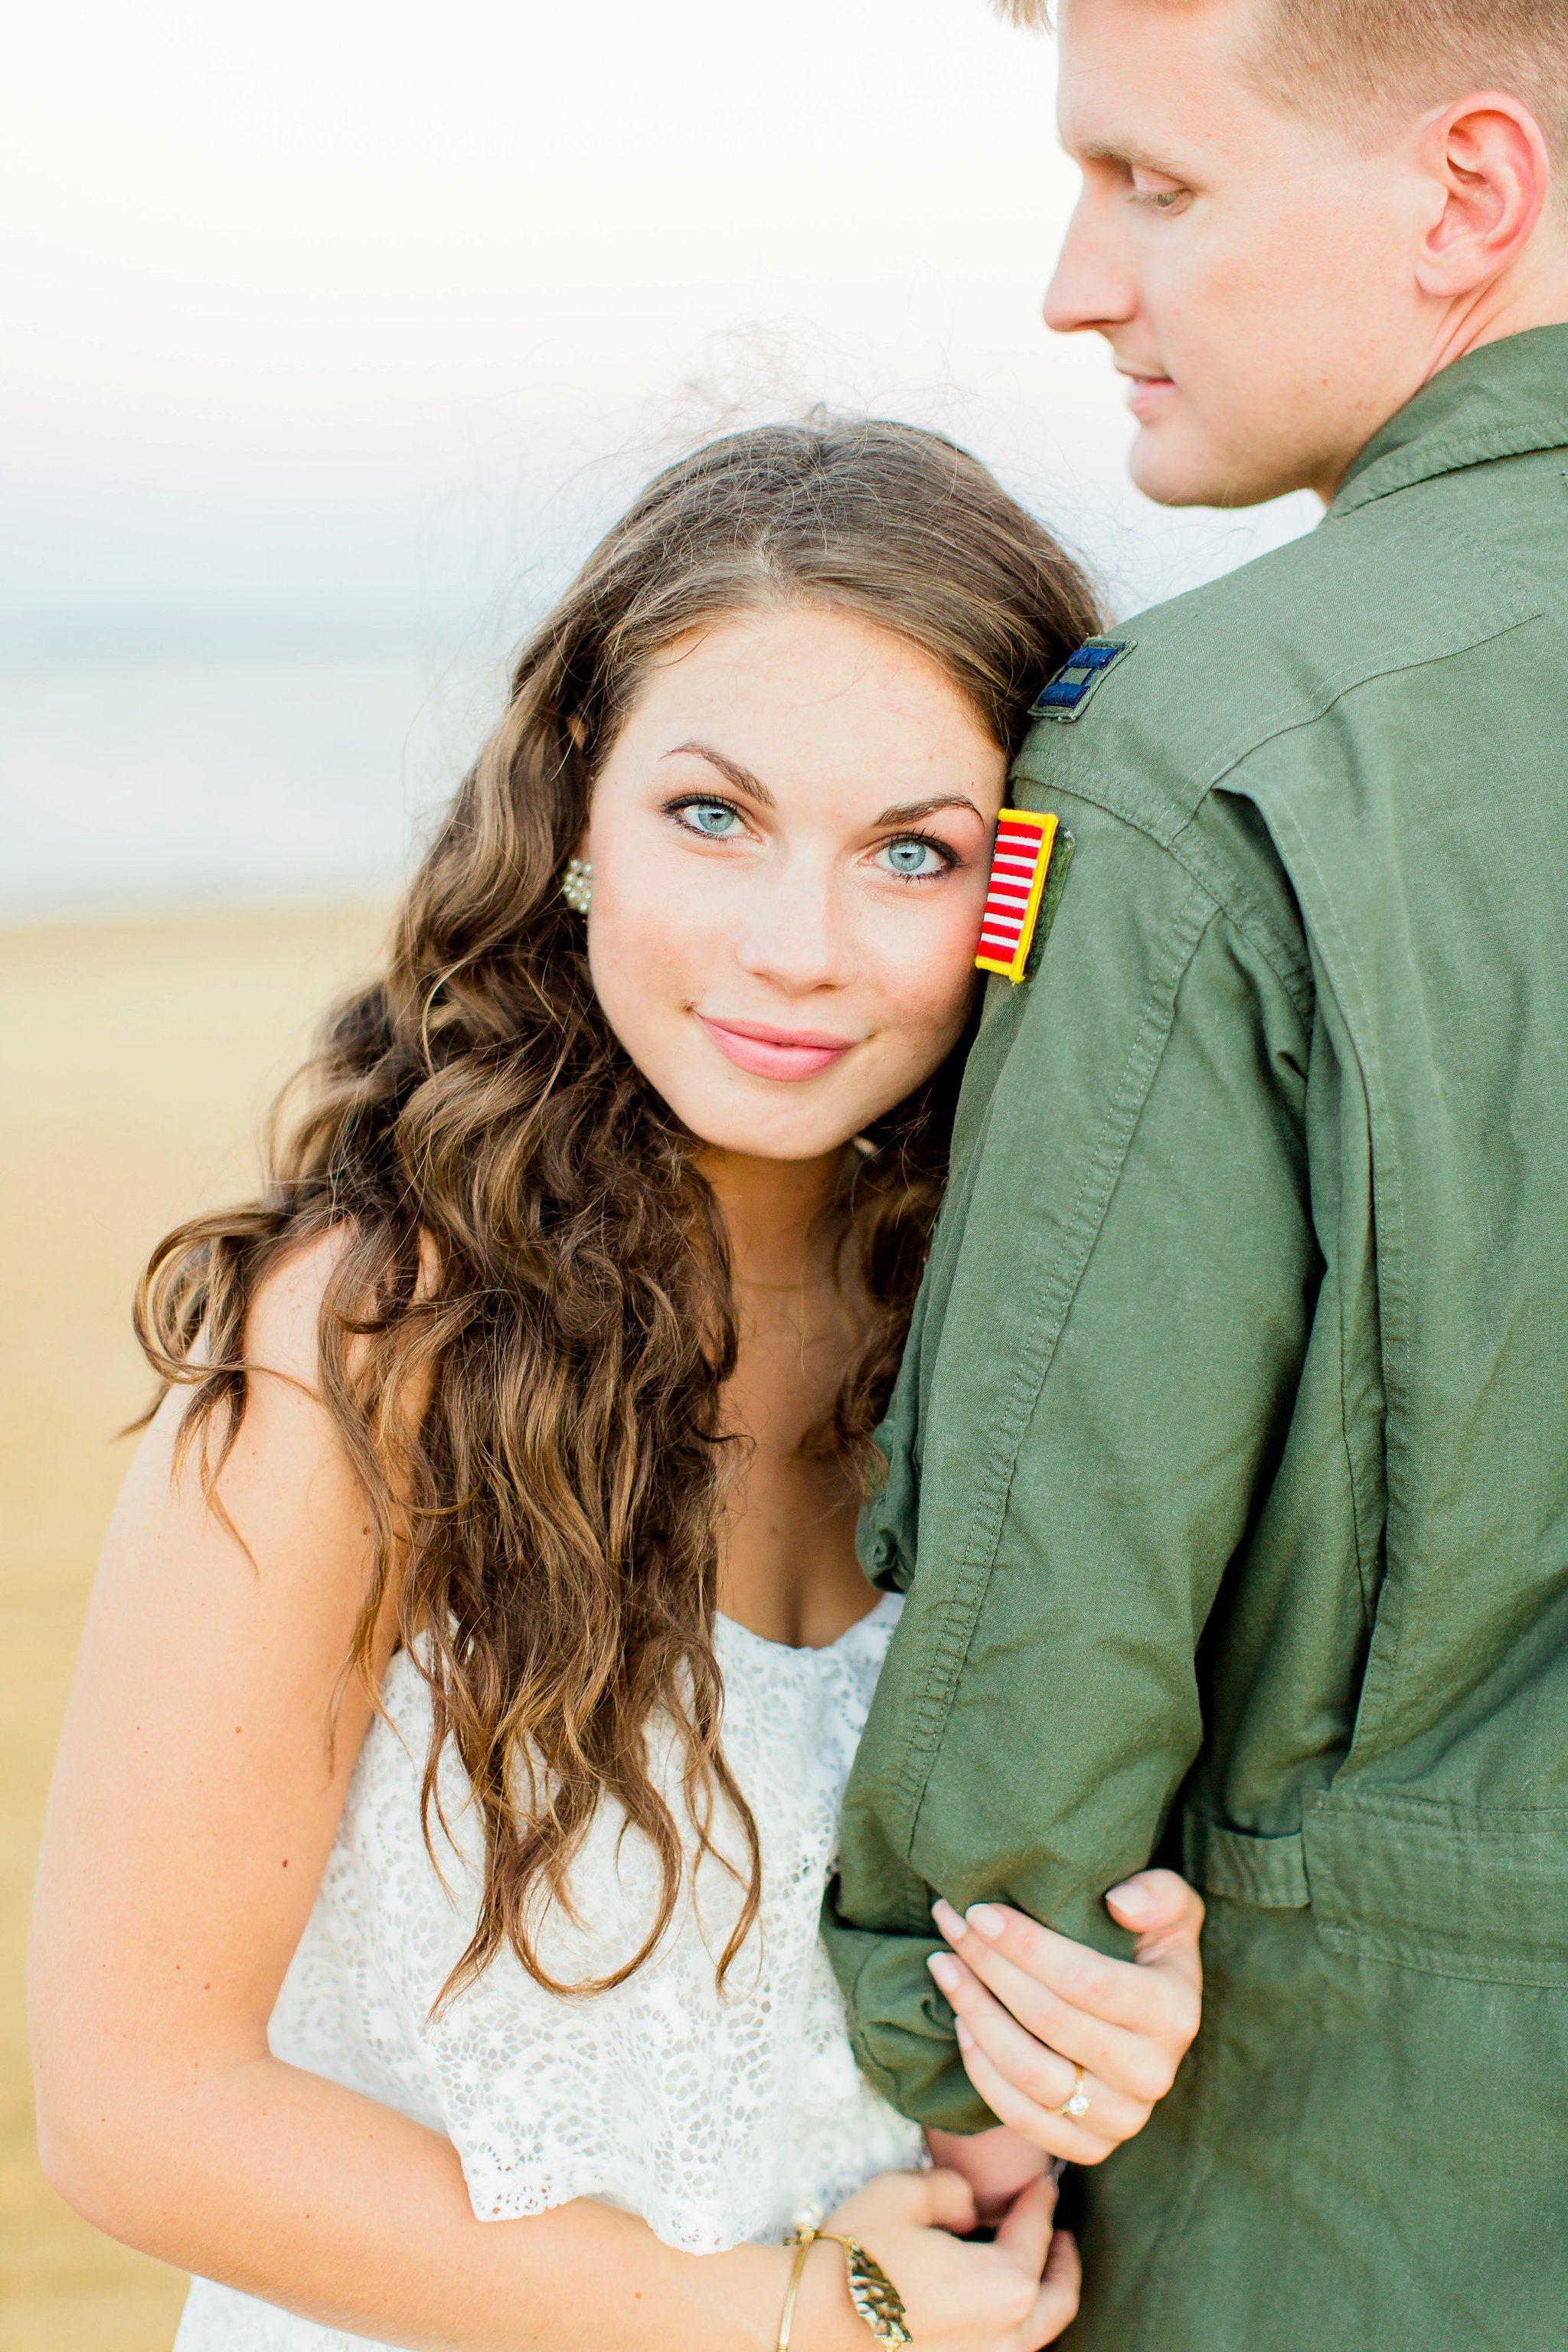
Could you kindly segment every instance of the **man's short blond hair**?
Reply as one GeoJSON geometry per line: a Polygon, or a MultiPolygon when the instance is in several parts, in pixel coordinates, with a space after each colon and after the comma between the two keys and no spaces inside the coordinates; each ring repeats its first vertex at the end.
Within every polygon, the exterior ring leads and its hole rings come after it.
{"type": "MultiPolygon", "coordinates": [[[[1250,0],[1258,22],[1246,53],[1246,79],[1264,95],[1285,106],[1321,113],[1347,130],[1417,113],[1472,91],[1499,90],[1518,99],[1534,113],[1556,161],[1568,160],[1568,0],[1250,0]]],[[[1046,26],[1052,17],[1051,0],[996,0],[1001,13],[1021,26],[1046,26]]],[[[1151,0],[1151,5],[1202,5],[1204,0],[1151,0]]]]}

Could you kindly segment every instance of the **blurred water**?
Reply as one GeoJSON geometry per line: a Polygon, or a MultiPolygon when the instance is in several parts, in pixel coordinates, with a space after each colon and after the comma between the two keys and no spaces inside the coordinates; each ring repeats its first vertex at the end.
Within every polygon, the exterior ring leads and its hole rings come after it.
{"type": "Polygon", "coordinates": [[[385,887],[402,874],[431,810],[449,793],[479,740],[500,690],[499,664],[457,665],[437,648],[358,635],[324,644],[217,642],[195,627],[157,644],[107,646],[100,640],[0,652],[0,911],[11,915],[193,898],[280,899],[385,887]]]}
{"type": "MultiPolygon", "coordinates": [[[[328,591],[253,614],[218,598],[205,609],[0,618],[0,919],[193,900],[280,901],[385,889],[397,881],[500,711],[507,646],[548,601],[616,503],[604,485],[593,494],[606,512],[569,516],[546,558],[502,581],[491,599],[410,616],[409,602],[356,612],[328,591]]],[[[1030,499],[1089,560],[1121,614],[1212,577],[1311,524],[1317,509],[1303,497],[1246,515],[1163,514],[1101,475],[1030,499]]]]}

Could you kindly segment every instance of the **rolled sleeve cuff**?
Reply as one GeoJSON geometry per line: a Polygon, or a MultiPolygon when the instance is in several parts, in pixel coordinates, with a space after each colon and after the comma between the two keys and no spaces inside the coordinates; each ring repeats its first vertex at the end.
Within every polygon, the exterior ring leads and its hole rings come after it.
{"type": "Polygon", "coordinates": [[[997,2119],[968,2082],[955,2042],[953,2012],[934,1984],[926,1964],[931,1954],[946,1948],[936,1936],[872,1934],[846,1925],[836,1910],[837,1885],[830,1886],[822,1923],[825,1939],[846,2001],[851,2042],[861,2071],[876,2091],[911,2120],[921,2125],[967,2135],[992,2128],[997,2119]]]}

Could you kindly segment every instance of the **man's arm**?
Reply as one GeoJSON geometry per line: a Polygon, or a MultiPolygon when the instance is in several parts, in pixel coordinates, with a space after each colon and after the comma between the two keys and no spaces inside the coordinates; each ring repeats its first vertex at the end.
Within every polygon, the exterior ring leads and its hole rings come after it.
{"type": "Polygon", "coordinates": [[[1085,811],[1073,877],[1076,922],[1058,924],[1034,1003],[1019,1011],[987,1104],[979,1173],[941,1281],[951,1286],[911,1457],[920,1462],[918,1569],[847,1802],[841,1864],[826,1923],[863,2065],[887,2094],[922,2122],[973,2130],[991,2120],[958,2067],[949,2011],[928,1976],[930,1899],[1006,1901],[1076,1937],[1121,1951],[1101,1896],[1153,1853],[1203,1734],[1196,1653],[1215,1598],[1277,1465],[1299,1378],[1321,1266],[1309,1215],[1302,1121],[1307,1042],[1300,974],[1283,977],[1267,921],[1249,927],[1110,821],[1085,811]]]}

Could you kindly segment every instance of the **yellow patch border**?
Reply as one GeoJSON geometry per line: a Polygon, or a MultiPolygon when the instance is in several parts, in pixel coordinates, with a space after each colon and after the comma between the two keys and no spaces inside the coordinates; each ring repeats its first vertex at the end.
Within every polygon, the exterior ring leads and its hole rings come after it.
{"type": "Polygon", "coordinates": [[[998,830],[1003,824],[1021,824],[1037,827],[1041,838],[1041,849],[1026,904],[1019,940],[1011,958],[1005,961],[976,954],[975,968],[1007,978],[1015,986],[1023,980],[1048,874],[1059,820],[1054,814],[1025,810],[1005,808],[998,813],[998,830]]]}

